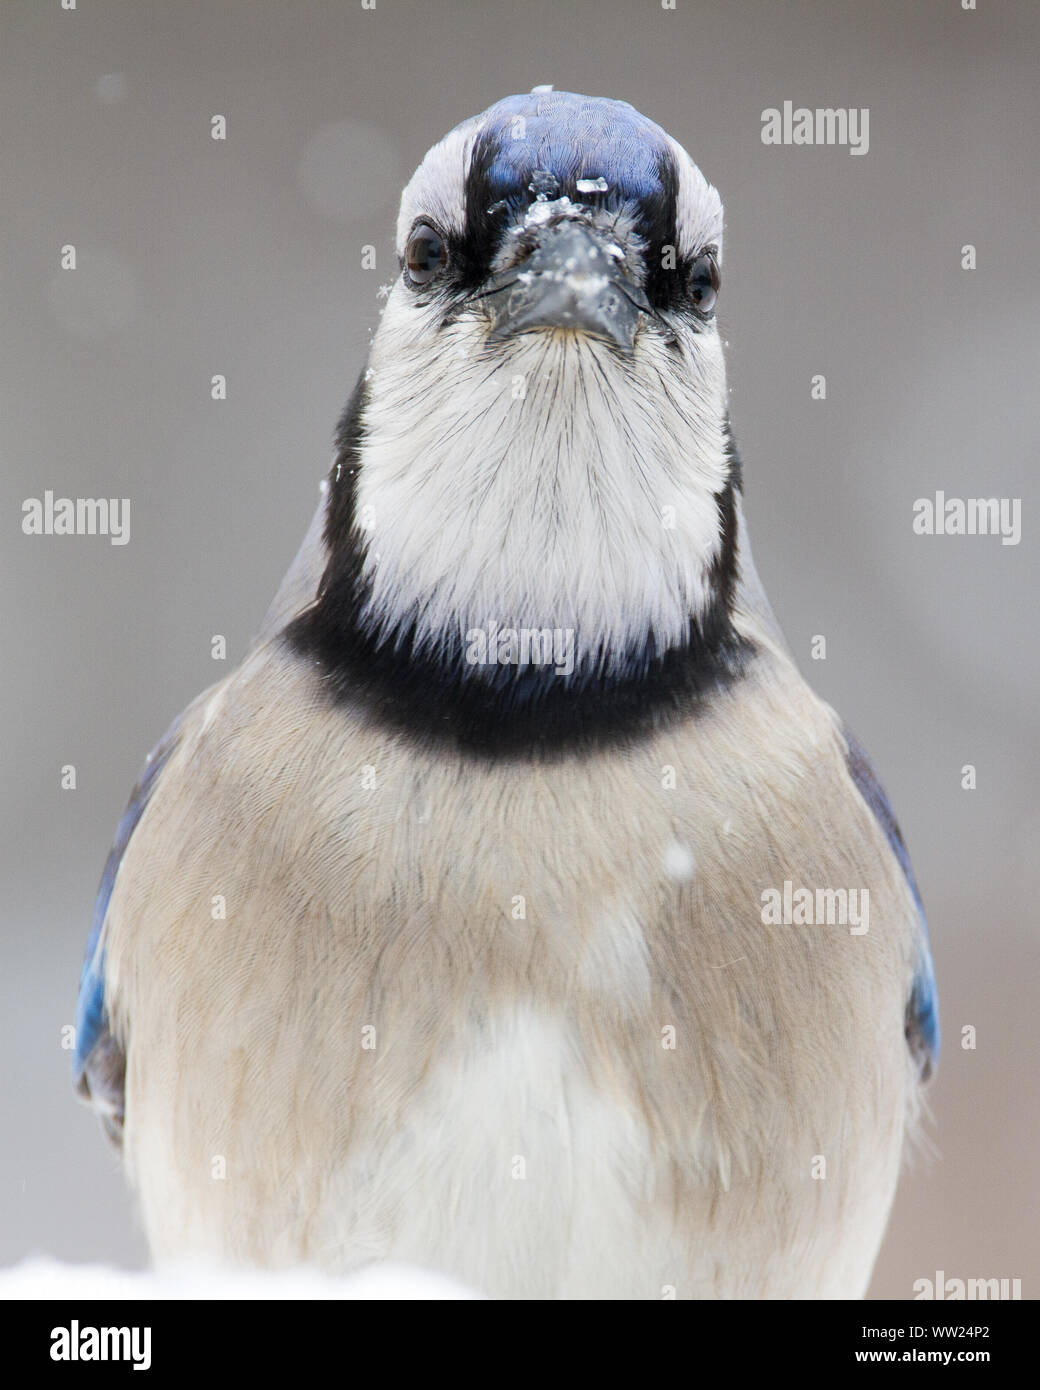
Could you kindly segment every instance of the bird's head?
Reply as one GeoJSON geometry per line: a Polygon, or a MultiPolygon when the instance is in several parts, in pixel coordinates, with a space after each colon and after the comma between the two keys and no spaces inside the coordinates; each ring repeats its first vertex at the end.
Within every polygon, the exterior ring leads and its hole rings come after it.
{"type": "Polygon", "coordinates": [[[396,236],[401,275],[391,294],[385,333],[396,336],[419,335],[428,345],[447,332],[456,347],[462,338],[489,361],[510,359],[521,335],[566,335],[597,340],[614,348],[617,374],[633,373],[636,359],[663,345],[682,357],[701,338],[699,365],[706,366],[718,344],[714,318],[722,249],[722,203],[685,151],[659,127],[624,102],[537,91],[506,99],[451,132],[428,153],[403,194],[396,236]]]}
{"type": "Polygon", "coordinates": [[[715,312],[722,258],[722,202],[680,144],[627,103],[537,89],[499,102],[449,133],[428,152],[403,193],[396,233],[400,272],[389,291],[361,386],[343,422],[326,534],[332,554],[325,586],[352,584],[360,622],[373,641],[435,654],[448,652],[476,628],[565,629],[573,634],[578,671],[627,673],[708,633],[725,634],[736,571],[737,465],[728,434],[725,368],[715,312]]]}

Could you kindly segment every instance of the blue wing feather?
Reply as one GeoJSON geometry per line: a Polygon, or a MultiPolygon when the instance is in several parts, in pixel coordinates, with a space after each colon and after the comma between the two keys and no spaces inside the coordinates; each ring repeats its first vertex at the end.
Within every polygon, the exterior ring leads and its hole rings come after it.
{"type": "Polygon", "coordinates": [[[110,1135],[117,1138],[123,1119],[124,1058],[120,1047],[110,1033],[104,990],[105,956],[103,929],[116,879],[125,851],[149,801],[157,780],[175,747],[179,725],[177,721],[149,756],[118,826],[113,845],[106,862],[96,900],[82,968],[75,1020],[75,1048],[73,1056],[73,1081],[79,1094],[95,1103],[110,1135]]]}
{"type": "Polygon", "coordinates": [[[847,767],[854,782],[882,829],[902,869],[918,910],[920,925],[917,963],[906,1010],[906,1038],[923,1080],[928,1079],[937,1065],[941,1041],[938,1010],[938,998],[925,913],[906,845],[890,804],[867,753],[847,727],[844,732],[847,749],[847,767]]]}

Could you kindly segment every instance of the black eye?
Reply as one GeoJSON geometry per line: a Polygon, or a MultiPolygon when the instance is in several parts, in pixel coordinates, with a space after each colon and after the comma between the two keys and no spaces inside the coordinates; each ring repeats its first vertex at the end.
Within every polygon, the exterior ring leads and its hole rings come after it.
{"type": "Polygon", "coordinates": [[[425,285],[444,268],[447,262],[447,249],[441,236],[428,225],[422,224],[414,229],[405,248],[405,261],[408,279],[415,285],[425,285]]]}
{"type": "Polygon", "coordinates": [[[720,284],[720,274],[714,251],[706,251],[697,256],[692,265],[690,276],[690,291],[693,302],[698,311],[705,316],[710,316],[714,310],[720,284]]]}

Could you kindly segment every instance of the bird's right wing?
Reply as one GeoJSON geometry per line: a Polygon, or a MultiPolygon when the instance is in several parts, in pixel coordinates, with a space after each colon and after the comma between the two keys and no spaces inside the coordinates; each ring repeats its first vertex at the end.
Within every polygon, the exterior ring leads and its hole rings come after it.
{"type": "Polygon", "coordinates": [[[96,1110],[107,1134],[116,1143],[121,1142],[124,1112],[125,1057],[122,1048],[110,1030],[104,983],[105,961],[104,925],[117,874],[130,841],[165,766],[176,747],[184,716],[174,723],[147,759],[121,820],[102,875],[82,969],[75,1021],[75,1048],[73,1058],[73,1081],[78,1095],[96,1110]]]}

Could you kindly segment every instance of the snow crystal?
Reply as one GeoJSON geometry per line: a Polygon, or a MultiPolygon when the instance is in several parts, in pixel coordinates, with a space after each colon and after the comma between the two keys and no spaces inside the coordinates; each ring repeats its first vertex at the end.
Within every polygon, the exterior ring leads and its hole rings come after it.
{"type": "Polygon", "coordinates": [[[686,881],[692,878],[695,872],[695,860],[692,852],[688,845],[675,841],[666,848],[664,855],[664,866],[666,874],[672,879],[678,881],[686,881]]]}
{"type": "Polygon", "coordinates": [[[301,1268],[279,1271],[230,1269],[208,1264],[175,1265],[156,1272],[135,1272],[97,1265],[73,1265],[37,1257],[0,1271],[0,1300],[183,1299],[249,1299],[462,1300],[480,1298],[479,1294],[442,1275],[403,1264],[372,1264],[348,1276],[327,1276],[315,1269],[301,1268]]]}
{"type": "Polygon", "coordinates": [[[528,209],[525,216],[525,228],[543,225],[577,211],[576,207],[565,194],[555,199],[549,199],[543,194],[538,194],[528,209]]]}

